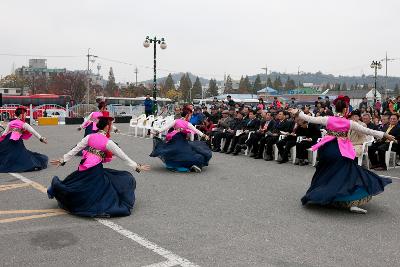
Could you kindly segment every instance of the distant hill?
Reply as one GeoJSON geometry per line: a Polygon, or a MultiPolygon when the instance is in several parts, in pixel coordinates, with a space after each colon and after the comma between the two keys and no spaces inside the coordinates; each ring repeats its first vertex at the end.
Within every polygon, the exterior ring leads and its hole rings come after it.
{"type": "MultiPolygon", "coordinates": [[[[362,85],[367,84],[371,85],[374,84],[374,78],[372,75],[352,76],[335,76],[331,74],[325,74],[321,72],[313,73],[303,73],[298,76],[297,74],[292,74],[273,72],[267,76],[271,78],[272,82],[278,77],[280,77],[283,84],[289,77],[294,80],[296,84],[301,83],[325,84],[330,83],[331,85],[336,84],[346,84],[348,88],[352,85],[362,85]]],[[[400,86],[400,77],[396,77],[388,76],[387,83],[387,89],[394,89],[396,86],[396,84],[400,86]]],[[[385,76],[378,76],[377,82],[378,88],[385,87],[385,76]]],[[[184,73],[173,73],[172,76],[175,82],[178,82],[184,73]]],[[[208,85],[209,79],[198,77],[203,85],[208,85]]],[[[193,84],[196,78],[196,74],[189,73],[190,78],[193,84]]],[[[257,74],[253,75],[248,75],[251,82],[255,81],[257,74]]],[[[157,82],[165,82],[166,76],[157,79],[157,82]]],[[[260,73],[261,80],[264,82],[265,80],[265,73],[260,73]]],[[[153,80],[147,80],[146,83],[151,83],[153,80]]]]}
{"type": "MultiPolygon", "coordinates": [[[[374,84],[374,76],[370,75],[368,76],[364,75],[360,76],[335,76],[331,74],[323,74],[322,72],[312,73],[304,73],[299,76],[296,74],[288,74],[276,72],[272,72],[269,76],[273,82],[279,75],[283,84],[289,77],[294,80],[296,84],[300,83],[304,83],[325,84],[330,83],[331,85],[336,84],[346,84],[348,88],[352,85],[374,84]]],[[[400,77],[392,77],[388,76],[387,81],[387,88],[391,89],[395,88],[396,84],[400,85],[400,77]]],[[[377,88],[384,87],[385,85],[385,76],[377,76],[377,88]]],[[[253,83],[257,75],[253,75],[248,77],[253,83]]],[[[262,81],[265,81],[265,73],[260,75],[262,81]]]]}
{"type": "MultiPolygon", "coordinates": [[[[181,78],[184,73],[182,72],[178,73],[171,73],[173,79],[176,84],[181,78]]],[[[200,81],[202,85],[208,85],[210,80],[202,77],[199,77],[200,81]]],[[[189,72],[189,76],[192,82],[192,85],[195,81],[197,76],[189,72]]],[[[167,76],[163,77],[161,77],[157,79],[157,83],[162,83],[166,80],[167,76]]],[[[154,81],[152,80],[147,80],[142,83],[151,83],[154,81]]]]}

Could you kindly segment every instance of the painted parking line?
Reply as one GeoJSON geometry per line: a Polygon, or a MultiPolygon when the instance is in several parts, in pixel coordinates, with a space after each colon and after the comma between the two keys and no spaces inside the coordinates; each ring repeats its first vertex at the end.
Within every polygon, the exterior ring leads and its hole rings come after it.
{"type": "Polygon", "coordinates": [[[59,212],[64,210],[58,209],[44,209],[42,210],[12,210],[0,211],[0,215],[18,214],[22,214],[37,213],[44,213],[59,212]]]}
{"type": "MultiPolygon", "coordinates": [[[[95,219],[100,223],[106,226],[122,235],[151,250],[157,254],[166,258],[168,263],[174,265],[166,265],[169,266],[173,266],[178,265],[188,267],[194,267],[198,266],[183,258],[182,258],[175,254],[138,235],[130,231],[125,229],[119,225],[116,224],[109,220],[99,219],[95,219]]],[[[158,266],[165,266],[160,264],[163,264],[167,262],[157,263],[161,265],[155,265],[158,266]]],[[[149,266],[154,266],[153,264],[149,266]]]]}
{"type": "Polygon", "coordinates": [[[51,217],[61,215],[66,214],[66,212],[62,210],[59,210],[59,211],[47,213],[27,216],[16,217],[4,219],[0,219],[0,224],[4,223],[8,223],[20,221],[36,219],[43,218],[51,217]]]}
{"type": "MultiPolygon", "coordinates": [[[[157,263],[146,266],[157,267],[169,267],[173,266],[192,267],[198,267],[200,266],[193,263],[188,260],[177,255],[172,252],[167,250],[148,240],[136,234],[109,220],[101,219],[94,219],[99,223],[107,227],[142,246],[167,259],[167,261],[157,263]]],[[[22,181],[31,185],[36,189],[42,192],[47,194],[47,190],[44,186],[29,179],[17,173],[8,173],[11,175],[22,181]]],[[[53,212],[37,215],[26,216],[22,217],[18,217],[20,221],[24,219],[21,218],[38,218],[54,216],[67,213],[64,211],[53,211],[53,212]]],[[[3,219],[6,220],[17,219],[15,218],[3,219]]]]}
{"type": "Polygon", "coordinates": [[[21,188],[30,186],[30,184],[24,183],[19,183],[15,184],[12,184],[0,185],[0,191],[12,190],[13,189],[21,188]]]}
{"type": "Polygon", "coordinates": [[[8,173],[11,175],[30,185],[39,191],[47,194],[47,189],[42,185],[27,178],[17,173],[8,173]]]}
{"type": "Polygon", "coordinates": [[[157,263],[144,266],[141,267],[170,267],[177,266],[178,263],[171,261],[163,261],[165,262],[161,262],[157,263]]]}

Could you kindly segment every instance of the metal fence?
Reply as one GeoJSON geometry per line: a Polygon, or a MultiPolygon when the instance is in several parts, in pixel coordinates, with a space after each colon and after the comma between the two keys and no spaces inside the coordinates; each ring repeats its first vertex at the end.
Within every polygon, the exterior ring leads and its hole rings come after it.
{"type": "Polygon", "coordinates": [[[78,118],[87,117],[90,113],[95,111],[98,109],[95,105],[91,104],[79,104],[71,107],[66,106],[66,113],[68,117],[73,118],[78,118]]]}

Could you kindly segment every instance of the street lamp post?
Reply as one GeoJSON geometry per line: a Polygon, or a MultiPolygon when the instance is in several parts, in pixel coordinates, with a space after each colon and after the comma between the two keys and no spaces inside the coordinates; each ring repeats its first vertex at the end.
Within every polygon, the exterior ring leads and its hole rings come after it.
{"type": "Polygon", "coordinates": [[[376,103],[377,93],[377,69],[381,69],[382,67],[382,65],[380,61],[372,61],[371,65],[369,66],[375,70],[374,74],[375,82],[374,87],[375,85],[374,94],[374,104],[376,103]]]}
{"type": "Polygon", "coordinates": [[[149,36],[147,36],[143,44],[145,48],[151,47],[150,46],[150,44],[153,43],[154,51],[154,64],[153,86],[153,96],[154,102],[153,109],[155,114],[157,111],[157,93],[156,74],[156,45],[159,44],[161,49],[166,49],[167,47],[167,45],[164,38],[161,38],[160,40],[155,37],[152,39],[149,38],[149,36]]]}

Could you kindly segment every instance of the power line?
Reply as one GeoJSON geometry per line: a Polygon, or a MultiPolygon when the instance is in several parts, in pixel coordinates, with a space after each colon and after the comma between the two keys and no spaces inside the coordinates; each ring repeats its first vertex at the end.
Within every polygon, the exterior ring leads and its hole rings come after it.
{"type": "Polygon", "coordinates": [[[53,58],[73,58],[84,57],[84,55],[77,56],[69,55],[44,55],[26,54],[14,54],[0,53],[0,56],[6,56],[23,57],[36,57],[53,58]]]}

